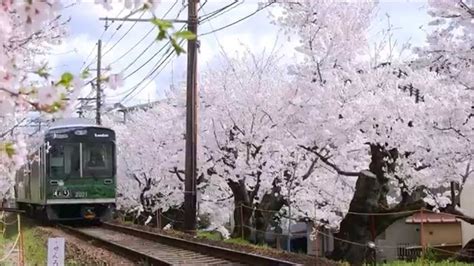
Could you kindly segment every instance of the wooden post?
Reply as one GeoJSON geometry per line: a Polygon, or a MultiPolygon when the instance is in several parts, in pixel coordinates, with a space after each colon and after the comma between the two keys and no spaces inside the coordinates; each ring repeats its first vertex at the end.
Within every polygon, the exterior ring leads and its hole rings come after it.
{"type": "Polygon", "coordinates": [[[421,216],[420,225],[420,239],[422,250],[422,265],[424,265],[425,247],[424,230],[424,225],[423,221],[424,217],[423,212],[423,207],[420,211],[420,218],[421,216]]]}
{"type": "Polygon", "coordinates": [[[244,232],[243,217],[243,205],[241,202],[240,208],[241,216],[240,214],[241,218],[240,216],[241,220],[240,218],[241,222],[241,237],[243,241],[244,237],[244,232]]]}
{"type": "MultiPolygon", "coordinates": [[[[315,256],[318,257],[320,256],[320,248],[319,239],[320,241],[319,234],[319,228],[312,223],[311,222],[312,227],[312,231],[314,230],[316,235],[315,238],[315,249],[316,253],[315,256]]],[[[311,236],[312,235],[307,236],[310,238],[311,236]]]]}
{"type": "Polygon", "coordinates": [[[371,220],[371,234],[372,240],[375,244],[376,234],[375,219],[376,218],[372,215],[370,216],[371,220]]]}
{"type": "Polygon", "coordinates": [[[23,236],[21,228],[21,216],[19,212],[17,215],[18,228],[19,240],[18,246],[19,254],[19,266],[24,266],[23,246],[23,236]]]}
{"type": "Polygon", "coordinates": [[[161,209],[158,209],[157,212],[157,228],[161,230],[162,226],[160,225],[162,225],[161,220],[161,209]]]}

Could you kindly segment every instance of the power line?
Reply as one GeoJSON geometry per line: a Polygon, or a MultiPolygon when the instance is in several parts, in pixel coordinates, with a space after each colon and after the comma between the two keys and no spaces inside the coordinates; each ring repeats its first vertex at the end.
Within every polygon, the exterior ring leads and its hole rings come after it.
{"type": "MultiPolygon", "coordinates": [[[[112,62],[109,64],[111,65],[119,61],[126,56],[130,52],[140,44],[155,28],[155,26],[152,26],[150,30],[133,46],[123,54],[112,62]]],[[[149,46],[145,49],[147,49],[152,46],[149,46]]],[[[155,41],[154,39],[152,43],[156,42],[155,41]]]]}
{"type": "Polygon", "coordinates": [[[240,5],[244,3],[244,1],[240,2],[239,0],[234,0],[233,2],[223,7],[213,11],[199,18],[199,23],[205,22],[220,16],[234,9],[240,5]]]}
{"type": "Polygon", "coordinates": [[[124,79],[127,79],[137,71],[142,68],[160,53],[164,48],[168,48],[168,50],[162,55],[161,59],[158,60],[152,68],[153,70],[144,77],[144,78],[129,89],[121,93],[116,94],[111,97],[116,97],[125,94],[127,94],[126,98],[129,94],[130,94],[132,90],[134,90],[140,86],[140,84],[141,84],[155,72],[157,67],[159,66],[166,54],[170,52],[170,50],[171,46],[169,41],[163,45],[157,53],[156,53],[146,62],[132,73],[126,76],[124,79]]]}
{"type": "MultiPolygon", "coordinates": [[[[211,31],[221,51],[221,52],[227,61],[231,68],[242,89],[244,88],[242,81],[239,76],[238,76],[236,71],[232,62],[228,56],[218,38],[216,33],[215,32],[211,21],[209,21],[209,25],[212,31],[211,31]]],[[[205,15],[205,11],[203,8],[203,12],[205,15]]]]}
{"type": "MultiPolygon", "coordinates": [[[[169,48],[158,62],[155,64],[154,69],[139,82],[128,90],[126,92],[127,94],[118,103],[122,103],[139,88],[146,79],[150,80],[139,90],[138,89],[138,93],[142,91],[144,89],[152,82],[171,61],[166,62],[174,53],[174,52],[171,48],[171,44],[169,40],[165,46],[168,46],[169,48]],[[163,68],[159,71],[158,71],[161,66],[163,66],[163,68]],[[149,78],[153,75],[155,75],[150,79],[149,78]]],[[[200,6],[199,10],[200,10],[206,5],[207,1],[206,1],[200,6]]],[[[185,41],[180,39],[179,44],[180,46],[185,41]]],[[[184,25],[180,30],[180,31],[184,29],[184,25]]],[[[178,15],[178,17],[181,12],[183,11],[181,10],[178,15]]],[[[132,75],[128,75],[127,77],[131,76],[132,75]]],[[[149,59],[147,62],[150,61],[149,59]]],[[[113,97],[116,95],[112,96],[113,97]]]]}
{"type": "MultiPolygon", "coordinates": [[[[147,64],[154,58],[163,50],[166,45],[164,45],[150,58],[143,64],[125,77],[124,76],[124,80],[135,74],[137,72],[147,64]]],[[[152,42],[129,64],[120,72],[124,72],[129,69],[132,65],[136,63],[141,56],[154,44],[156,43],[156,40],[152,40],[152,42]]],[[[176,0],[174,4],[168,10],[164,15],[165,18],[174,7],[178,1],[176,0]]],[[[183,11],[181,10],[177,13],[179,14],[183,11]]],[[[181,30],[184,29],[184,25],[181,29],[181,30]]],[[[154,26],[153,28],[150,30],[153,30],[154,26]]]]}
{"type": "Polygon", "coordinates": [[[275,1],[273,1],[259,8],[255,11],[246,16],[241,18],[238,20],[226,25],[221,27],[214,30],[209,31],[199,35],[199,36],[203,36],[211,34],[221,30],[225,29],[245,20],[249,18],[266,8],[275,3],[275,1]]]}
{"type": "MultiPolygon", "coordinates": [[[[157,52],[143,64],[125,77],[124,80],[125,80],[136,73],[137,72],[144,67],[153,59],[165,48],[168,43],[164,45],[157,52]]],[[[120,72],[124,72],[128,69],[153,45],[157,41],[153,40],[130,64],[129,64],[120,72]]],[[[114,95],[111,97],[117,97],[126,94],[136,87],[134,85],[132,88],[123,92],[114,95]]],[[[162,17],[166,17],[169,13],[174,8],[178,1],[179,0],[176,0],[174,3],[162,17]]],[[[177,17],[179,17],[179,14],[184,10],[184,6],[182,9],[178,11],[178,13],[177,17]]],[[[159,60],[155,65],[154,67],[155,67],[159,64],[159,60]]],[[[150,32],[152,31],[154,27],[149,31],[150,32]]],[[[137,42],[137,44],[135,46],[139,44],[137,42]]],[[[121,56],[123,57],[125,54],[121,56]]],[[[144,39],[143,37],[142,40],[144,39]]],[[[145,79],[147,78],[146,76],[145,79]]]]}
{"type": "MultiPolygon", "coordinates": [[[[129,93],[120,100],[120,103],[123,103],[130,95],[136,91],[143,82],[147,79],[149,79],[149,81],[137,92],[140,93],[144,89],[160,74],[162,70],[158,71],[158,70],[174,53],[173,49],[169,49],[169,51],[163,61],[159,62],[151,73],[150,73],[143,79],[138,83],[136,85],[129,93]],[[150,77],[154,74],[155,74],[151,79],[150,77]]],[[[180,45],[181,45],[183,41],[181,41],[180,45]]],[[[168,64],[164,65],[165,66],[168,64]]]]}
{"type": "MultiPolygon", "coordinates": [[[[163,51],[164,48],[169,47],[170,43],[169,41],[164,45],[150,58],[143,64],[139,67],[136,69],[131,73],[124,77],[124,79],[126,79],[133,75],[146,65],[162,51],[163,51]]],[[[142,55],[147,51],[145,49],[132,63],[123,70],[125,70],[129,68],[131,64],[132,64],[142,55]]],[[[182,30],[184,29],[184,25],[181,29],[182,30]]],[[[155,42],[154,40],[153,44],[155,42]]]]}
{"type": "MultiPolygon", "coordinates": [[[[82,70],[86,64],[86,63],[91,55],[92,55],[94,51],[96,46],[97,46],[97,43],[95,43],[93,48],[91,50],[89,54],[82,64],[81,69],[82,70]]],[[[115,21],[111,21],[111,24],[105,26],[103,31],[100,36],[99,39],[103,39],[102,38],[105,33],[115,21]]],[[[120,16],[125,9],[126,11],[126,8],[123,8],[118,14],[117,16],[120,16]]],[[[98,57],[96,57],[91,61],[93,61],[98,57]]],[[[91,63],[92,65],[92,62],[88,65],[89,67],[91,63]]]]}
{"type": "MultiPolygon", "coordinates": [[[[133,23],[131,27],[111,46],[108,50],[104,52],[103,56],[104,56],[110,52],[117,44],[125,38],[125,36],[129,34],[131,30],[135,27],[138,22],[138,21],[134,23],[133,23]]],[[[141,18],[145,13],[145,11],[143,11],[139,18],[141,18]]],[[[120,26],[123,25],[124,21],[120,26]]],[[[112,35],[111,39],[113,37],[112,35]]]]}
{"type": "MultiPolygon", "coordinates": [[[[162,69],[158,72],[150,79],[149,78],[156,72],[174,53],[174,51],[170,48],[172,48],[169,41],[168,41],[166,45],[168,49],[158,62],[153,66],[153,70],[149,73],[139,82],[126,91],[127,95],[122,98],[122,100],[118,101],[121,103],[139,88],[143,83],[146,79],[149,79],[148,82],[137,92],[141,92],[149,84],[160,74],[163,69],[162,69]]],[[[179,45],[183,45],[182,44],[185,40],[180,40],[179,45]]],[[[167,66],[169,62],[164,65],[165,66],[167,66]]],[[[112,97],[117,96],[116,94],[112,97]]],[[[120,93],[123,94],[125,93],[120,93]]]]}
{"type": "MultiPolygon", "coordinates": [[[[108,40],[104,43],[103,48],[107,47],[108,44],[122,27],[123,26],[125,21],[121,21],[123,22],[117,27],[108,40]]],[[[130,29],[112,46],[114,47],[109,48],[106,53],[107,53],[117,45],[131,30],[136,25],[132,25],[130,29]]],[[[111,20],[111,24],[109,25],[107,25],[107,20],[105,25],[106,29],[101,35],[99,38],[101,40],[105,32],[115,21],[116,20],[111,20]]],[[[86,68],[90,67],[90,66],[97,58],[97,53],[93,60],[88,64],[86,68]]],[[[129,13],[129,15],[127,15],[127,17],[132,15],[141,10],[139,9],[129,13]]],[[[120,16],[120,14],[127,8],[125,8],[116,16],[120,16]]],[[[140,17],[144,15],[145,13],[145,11],[144,10],[140,16],[140,17]]]]}

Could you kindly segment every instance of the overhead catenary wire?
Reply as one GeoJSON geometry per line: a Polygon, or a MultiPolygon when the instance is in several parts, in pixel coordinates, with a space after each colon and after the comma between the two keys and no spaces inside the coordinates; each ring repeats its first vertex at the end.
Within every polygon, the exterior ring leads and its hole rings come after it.
{"type": "MultiPolygon", "coordinates": [[[[165,44],[152,56],[144,63],[133,71],[125,76],[124,79],[125,80],[127,79],[136,73],[141,69],[144,67],[166,48],[170,44],[165,44]]],[[[138,58],[146,52],[146,50],[144,50],[133,62],[126,67],[123,71],[127,70],[138,58]]]]}
{"type": "MultiPolygon", "coordinates": [[[[227,54],[224,49],[218,38],[211,21],[209,21],[209,25],[211,29],[211,31],[220,49],[222,54],[227,61],[230,66],[232,70],[242,89],[244,88],[242,81],[236,72],[236,70],[227,54]]],[[[205,15],[204,7],[203,10],[203,11],[205,15]]]]}
{"type": "MultiPolygon", "coordinates": [[[[137,25],[138,21],[135,21],[125,33],[108,49],[104,52],[102,56],[104,57],[114,48],[130,33],[133,28],[137,25]]],[[[145,13],[145,11],[143,11],[139,18],[142,18],[145,13]]],[[[109,40],[109,41],[113,38],[113,34],[109,40]]],[[[123,25],[124,22],[123,21],[121,25],[123,25]]],[[[116,30],[115,34],[117,32],[116,30]]],[[[103,46],[106,47],[106,45],[103,46]]]]}
{"type": "MultiPolygon", "coordinates": [[[[89,58],[93,53],[95,50],[97,46],[97,44],[96,42],[88,55],[85,60],[84,60],[82,65],[80,69],[83,70],[85,65],[89,58]]],[[[110,25],[106,25],[104,28],[104,29],[99,37],[100,40],[104,35],[105,33],[115,21],[111,21],[110,25]]],[[[126,9],[127,8],[123,8],[117,15],[118,16],[120,16],[126,9]]],[[[96,58],[97,60],[97,55],[92,61],[92,62],[88,64],[89,67],[96,58]]]]}
{"type": "MultiPolygon", "coordinates": [[[[122,59],[127,55],[141,43],[155,28],[155,26],[152,26],[148,32],[133,46],[130,48],[124,53],[120,56],[115,59],[109,64],[112,65],[116,63],[122,59]]],[[[149,45],[145,50],[151,47],[151,45],[149,45]]],[[[156,41],[154,40],[153,39],[152,44],[156,41]]]]}
{"type": "MultiPolygon", "coordinates": [[[[127,94],[119,102],[119,103],[123,103],[127,101],[125,100],[130,97],[140,86],[145,80],[150,78],[153,74],[154,75],[142,88],[138,90],[138,93],[142,91],[144,89],[160,74],[163,69],[163,67],[160,71],[159,68],[165,64],[164,67],[168,65],[170,61],[166,61],[174,54],[174,52],[171,48],[171,44],[169,40],[166,45],[169,47],[168,51],[162,56],[163,61],[158,61],[153,68],[154,68],[150,73],[134,86],[131,87],[131,89],[127,90],[127,94]]],[[[199,9],[200,10],[206,5],[207,1],[203,3],[199,9]]],[[[184,39],[179,41],[179,45],[183,45],[184,39]]],[[[184,30],[184,24],[180,30],[184,30]]],[[[129,77],[130,75],[126,76],[129,77]]]]}
{"type": "MultiPolygon", "coordinates": [[[[110,42],[122,27],[126,21],[122,21],[120,24],[108,39],[102,46],[103,49],[107,48],[110,42]]],[[[128,29],[126,33],[119,38],[119,40],[114,43],[112,47],[107,50],[106,53],[110,52],[133,28],[137,24],[135,23],[128,29]]],[[[136,9],[138,10],[131,11],[126,17],[132,16],[141,10],[143,10],[140,16],[140,18],[145,14],[145,10],[141,9],[136,9]]],[[[86,69],[90,67],[93,62],[98,59],[98,55],[96,53],[96,55],[92,60],[87,66],[86,69]]],[[[125,8],[116,16],[120,16],[120,14],[127,8],[125,8]]],[[[98,38],[102,40],[103,34],[98,38]]],[[[116,21],[112,20],[111,19],[111,24],[116,21]]],[[[111,26],[109,25],[105,27],[107,29],[111,26]]],[[[104,53],[101,55],[103,56],[106,54],[104,53]]]]}
{"type": "Polygon", "coordinates": [[[239,23],[251,17],[268,7],[275,3],[275,1],[272,1],[263,6],[258,8],[253,12],[235,21],[224,26],[218,28],[214,30],[200,34],[199,36],[204,36],[220,31],[230,27],[239,23]]]}
{"type": "Polygon", "coordinates": [[[199,18],[199,23],[202,23],[218,17],[234,9],[240,5],[244,3],[244,1],[234,0],[233,2],[225,6],[213,11],[207,14],[205,14],[199,18]]]}
{"type": "MultiPolygon", "coordinates": [[[[147,79],[152,76],[166,59],[164,59],[168,53],[168,56],[172,54],[173,52],[171,49],[171,45],[168,41],[160,50],[161,52],[164,48],[168,47],[168,50],[162,55],[161,59],[156,62],[151,71],[147,74],[146,74],[144,78],[134,85],[129,89],[123,92],[116,94],[110,97],[118,97],[118,96],[126,94],[124,98],[129,96],[135,90],[147,79]]],[[[147,63],[151,61],[154,57],[160,53],[158,51],[154,56],[147,61],[147,63]]],[[[139,69],[143,68],[146,64],[143,64],[139,69]]],[[[125,79],[130,77],[132,75],[129,75],[125,77],[125,79]]],[[[122,102],[123,98],[121,101],[118,102],[122,102]]],[[[145,84],[148,85],[149,83],[145,84]]]]}
{"type": "MultiPolygon", "coordinates": [[[[136,73],[150,62],[164,50],[165,48],[170,46],[169,40],[152,56],[144,63],[123,78],[125,80],[129,78],[136,73]]],[[[128,64],[125,68],[121,70],[122,73],[129,69],[133,64],[137,62],[140,57],[145,54],[148,49],[154,44],[156,43],[156,40],[152,40],[152,42],[137,56],[136,56],[134,60],[128,64]]],[[[129,89],[123,92],[119,93],[117,93],[109,97],[109,98],[113,98],[118,97],[122,95],[127,94],[142,82],[151,75],[152,75],[150,72],[149,74],[137,84],[133,86],[129,89]]],[[[164,15],[165,18],[174,7],[177,3],[177,1],[175,1],[175,2],[168,10],[164,15]]],[[[179,11],[177,17],[179,17],[179,14],[185,9],[184,5],[179,11]]],[[[159,59],[158,62],[152,67],[154,68],[158,66],[160,61],[159,59]]],[[[181,29],[181,31],[184,27],[184,25],[181,29]]],[[[162,60],[164,56],[163,54],[162,58],[162,60]]]]}
{"type": "MultiPolygon", "coordinates": [[[[144,89],[160,74],[163,69],[163,68],[159,71],[158,71],[161,66],[166,62],[166,63],[164,66],[165,68],[170,61],[167,61],[169,58],[175,54],[173,50],[170,50],[170,51],[166,57],[150,74],[150,75],[142,80],[142,82],[146,80],[148,78],[155,73],[156,73],[139,91],[138,89],[138,93],[139,93],[144,89]]],[[[138,86],[135,88],[120,101],[120,103],[124,103],[127,98],[138,88],[138,86]]],[[[142,83],[138,84],[139,85],[142,83]]]]}
{"type": "MultiPolygon", "coordinates": [[[[137,62],[139,58],[141,58],[152,45],[156,43],[156,40],[152,40],[150,44],[137,56],[136,56],[134,60],[130,63],[121,71],[122,73],[129,69],[131,66],[137,62]]],[[[138,68],[136,69],[131,73],[124,77],[124,80],[128,78],[134,74],[147,64],[156,56],[162,51],[164,46],[150,58],[143,64],[138,68]]],[[[175,1],[175,2],[167,11],[162,17],[166,17],[171,11],[174,7],[176,5],[177,1],[175,1]]],[[[149,32],[147,34],[151,33],[155,27],[154,25],[149,32]]],[[[179,14],[185,8],[183,8],[177,13],[179,14]]],[[[128,51],[123,55],[124,57],[128,52],[128,51]]],[[[135,48],[138,44],[138,42],[135,46],[135,48]]],[[[144,39],[143,37],[142,40],[144,39]]]]}
{"type": "MultiPolygon", "coordinates": [[[[114,63],[117,62],[124,57],[132,50],[140,44],[147,36],[147,35],[151,33],[155,27],[156,26],[152,26],[145,36],[144,36],[133,46],[125,53],[117,59],[114,60],[114,63]]],[[[132,26],[128,29],[126,33],[119,38],[119,40],[114,43],[103,55],[104,55],[112,50],[120,41],[124,39],[127,34],[129,34],[129,33],[138,22],[139,21],[135,21],[132,26]]],[[[148,48],[150,48],[154,41],[134,60],[134,61],[125,68],[125,70],[129,68],[131,66],[137,61],[139,57],[145,53],[148,48]]],[[[178,0],[175,0],[174,4],[167,11],[164,16],[168,15],[178,2],[178,0]]],[[[127,15],[130,16],[136,13],[141,10],[136,10],[127,15]]],[[[114,33],[116,33],[121,26],[126,22],[124,20],[114,33]]],[[[91,84],[97,78],[93,79],[84,85],[91,84]]],[[[76,110],[81,103],[78,103],[75,107],[76,110]]],[[[145,14],[144,10],[140,16],[140,18],[145,14]]],[[[179,11],[179,15],[181,13],[184,8],[179,11]]],[[[109,39],[109,41],[113,38],[114,34],[109,39]]],[[[92,92],[92,89],[90,94],[89,92],[90,96],[92,92]]],[[[112,22],[114,21],[113,19],[112,22]]],[[[124,71],[123,69],[122,72],[124,71]]]]}

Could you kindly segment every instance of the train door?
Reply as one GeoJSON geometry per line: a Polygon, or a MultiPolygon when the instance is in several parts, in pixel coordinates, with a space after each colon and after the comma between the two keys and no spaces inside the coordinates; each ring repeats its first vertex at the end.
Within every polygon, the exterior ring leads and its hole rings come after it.
{"type": "Polygon", "coordinates": [[[31,163],[29,159],[28,158],[28,162],[25,164],[24,177],[26,179],[25,186],[25,190],[26,198],[29,202],[30,201],[32,200],[31,187],[31,163]]]}
{"type": "Polygon", "coordinates": [[[44,202],[45,200],[46,186],[47,179],[46,178],[46,150],[45,146],[49,144],[47,142],[46,144],[41,146],[40,148],[39,155],[39,183],[40,201],[44,202]]]}

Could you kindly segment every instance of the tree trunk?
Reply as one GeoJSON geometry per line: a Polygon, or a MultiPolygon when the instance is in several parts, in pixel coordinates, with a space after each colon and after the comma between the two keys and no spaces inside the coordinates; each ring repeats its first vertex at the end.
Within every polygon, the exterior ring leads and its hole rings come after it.
{"type": "Polygon", "coordinates": [[[256,244],[263,244],[265,241],[265,233],[272,221],[275,216],[286,203],[285,199],[280,193],[281,189],[277,186],[273,186],[273,187],[270,193],[266,193],[263,197],[256,211],[255,210],[256,228],[257,233],[256,236],[256,244]]]}
{"type": "Polygon", "coordinates": [[[169,209],[165,212],[161,213],[161,228],[165,227],[167,224],[171,224],[173,229],[177,230],[181,230],[183,229],[184,215],[184,208],[182,204],[179,208],[171,208],[169,209]]]}
{"type": "Polygon", "coordinates": [[[345,216],[340,225],[340,230],[334,237],[343,240],[335,240],[334,250],[331,257],[336,260],[343,260],[347,261],[353,265],[363,265],[367,251],[367,243],[372,240],[394,222],[399,219],[409,215],[409,213],[405,213],[394,215],[372,216],[354,213],[389,213],[398,212],[404,210],[414,210],[419,209],[425,205],[421,198],[416,192],[411,195],[407,193],[402,193],[402,201],[393,208],[388,208],[387,199],[389,181],[384,174],[394,171],[395,162],[398,157],[398,153],[397,149],[387,150],[383,146],[379,145],[371,144],[371,162],[369,167],[370,171],[362,171],[359,175],[356,185],[355,192],[349,208],[349,213],[345,216]]]}
{"type": "MultiPolygon", "coordinates": [[[[361,215],[355,215],[348,213],[341,223],[339,232],[334,237],[338,239],[343,239],[346,241],[341,241],[335,240],[334,249],[332,256],[334,260],[345,260],[351,263],[351,265],[362,265],[365,259],[366,247],[367,242],[371,240],[371,233],[369,229],[369,216],[361,215]]],[[[372,172],[364,171],[359,175],[356,185],[355,193],[350,205],[349,212],[359,212],[364,213],[376,211],[381,190],[381,186],[378,182],[376,177],[372,172]]]]}
{"type": "Polygon", "coordinates": [[[249,198],[249,194],[246,189],[245,184],[243,181],[236,182],[229,180],[228,184],[231,189],[233,193],[234,199],[234,214],[233,212],[234,222],[235,226],[231,235],[232,238],[242,238],[250,241],[251,231],[251,220],[253,209],[253,205],[249,198]]]}

